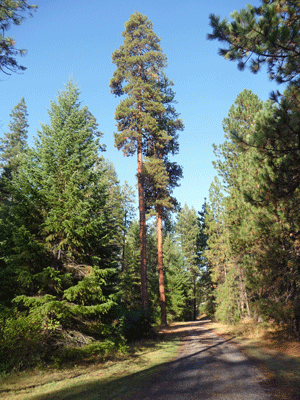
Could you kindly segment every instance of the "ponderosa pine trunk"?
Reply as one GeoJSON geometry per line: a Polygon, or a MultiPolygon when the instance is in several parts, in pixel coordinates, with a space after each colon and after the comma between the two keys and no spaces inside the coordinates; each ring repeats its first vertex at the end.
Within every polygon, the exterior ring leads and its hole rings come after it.
{"type": "Polygon", "coordinates": [[[163,255],[163,240],[162,225],[163,221],[162,214],[161,210],[159,210],[157,216],[157,225],[158,247],[158,264],[159,286],[160,303],[161,313],[161,323],[162,327],[167,325],[166,310],[165,291],[164,280],[163,255]]]}
{"type": "Polygon", "coordinates": [[[142,140],[141,135],[138,135],[137,144],[137,172],[138,186],[139,208],[140,236],[140,259],[141,281],[141,296],[142,306],[144,310],[148,310],[148,301],[147,278],[146,250],[146,225],[145,204],[145,200],[143,180],[143,168],[142,145],[142,140]]]}

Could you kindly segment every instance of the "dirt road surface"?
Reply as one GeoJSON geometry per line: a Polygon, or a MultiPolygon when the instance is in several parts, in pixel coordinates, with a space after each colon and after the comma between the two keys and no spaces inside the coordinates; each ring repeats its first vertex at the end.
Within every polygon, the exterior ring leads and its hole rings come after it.
{"type": "Polygon", "coordinates": [[[230,339],[225,339],[218,336],[206,326],[206,321],[197,321],[190,324],[188,331],[182,339],[182,344],[177,359],[170,363],[143,386],[145,387],[132,400],[194,400],[199,399],[204,400],[209,399],[232,400],[271,400],[271,395],[263,385],[265,378],[255,364],[244,355],[230,339]]]}

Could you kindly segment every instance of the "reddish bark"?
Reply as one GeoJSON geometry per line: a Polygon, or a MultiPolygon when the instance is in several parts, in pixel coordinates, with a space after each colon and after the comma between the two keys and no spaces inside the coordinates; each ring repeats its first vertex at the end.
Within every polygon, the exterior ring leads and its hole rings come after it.
{"type": "Polygon", "coordinates": [[[163,256],[163,243],[162,222],[162,215],[160,210],[157,215],[157,224],[158,246],[158,264],[159,286],[160,303],[161,313],[161,323],[162,327],[167,325],[166,310],[165,291],[164,280],[163,256]]]}
{"type": "Polygon", "coordinates": [[[138,135],[137,144],[137,159],[138,164],[137,169],[138,186],[139,208],[140,234],[140,258],[141,280],[141,294],[142,306],[144,310],[148,310],[148,301],[147,278],[146,253],[146,226],[145,205],[145,201],[143,179],[143,174],[142,176],[143,169],[142,146],[142,140],[141,135],[138,135]]]}

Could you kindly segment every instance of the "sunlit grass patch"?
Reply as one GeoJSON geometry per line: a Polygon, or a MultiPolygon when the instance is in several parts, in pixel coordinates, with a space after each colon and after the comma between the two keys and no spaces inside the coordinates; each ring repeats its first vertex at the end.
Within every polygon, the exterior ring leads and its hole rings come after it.
{"type": "Polygon", "coordinates": [[[176,356],[180,341],[175,339],[161,342],[157,341],[144,341],[134,345],[129,346],[128,352],[117,359],[104,362],[105,363],[89,363],[87,359],[85,363],[59,369],[45,370],[40,370],[36,369],[25,373],[11,374],[2,379],[0,393],[1,400],[57,400],[68,399],[72,400],[79,399],[89,400],[102,398],[115,400],[122,399],[132,391],[138,390],[143,381],[150,375],[156,372],[162,366],[176,356]]]}

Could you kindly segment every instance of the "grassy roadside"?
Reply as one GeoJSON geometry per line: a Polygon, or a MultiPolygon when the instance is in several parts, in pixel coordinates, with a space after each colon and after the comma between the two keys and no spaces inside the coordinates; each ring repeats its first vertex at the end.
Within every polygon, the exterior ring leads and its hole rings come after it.
{"type": "Polygon", "coordinates": [[[161,341],[145,341],[131,347],[127,354],[119,355],[113,360],[100,363],[91,363],[91,360],[86,360],[79,365],[57,369],[47,370],[43,369],[11,374],[5,377],[0,378],[0,394],[1,400],[75,400],[79,399],[90,400],[96,399],[115,400],[123,400],[134,393],[151,374],[158,373],[161,367],[176,356],[180,343],[175,332],[169,339],[161,341]]]}
{"type": "MultiPolygon", "coordinates": [[[[145,341],[131,346],[126,354],[117,354],[110,361],[102,362],[88,358],[75,365],[54,369],[39,369],[12,374],[0,377],[0,396],[1,400],[108,400],[126,400],[134,398],[136,393],[142,388],[145,382],[154,378],[156,374],[161,374],[164,365],[175,358],[180,344],[180,337],[186,333],[189,323],[179,323],[165,329],[160,336],[160,340],[145,341]]],[[[247,355],[258,362],[258,366],[263,369],[263,373],[268,377],[268,386],[275,398],[284,400],[289,399],[295,400],[300,399],[300,341],[296,341],[286,332],[271,325],[258,324],[250,320],[234,326],[230,326],[213,322],[205,322],[205,328],[212,329],[218,334],[226,338],[233,337],[235,341],[247,355]]]]}
{"type": "Polygon", "coordinates": [[[249,319],[234,326],[227,325],[215,322],[211,322],[205,326],[212,329],[219,335],[226,337],[233,337],[235,341],[248,356],[258,362],[259,366],[268,377],[272,385],[272,390],[275,398],[296,400],[300,398],[300,341],[296,341],[294,337],[284,330],[269,324],[259,324],[249,319]]]}

